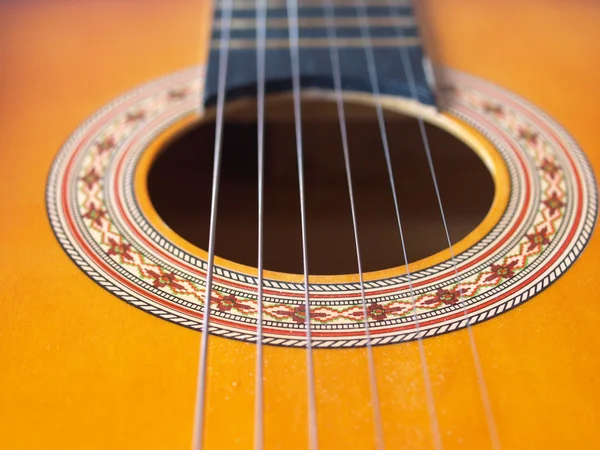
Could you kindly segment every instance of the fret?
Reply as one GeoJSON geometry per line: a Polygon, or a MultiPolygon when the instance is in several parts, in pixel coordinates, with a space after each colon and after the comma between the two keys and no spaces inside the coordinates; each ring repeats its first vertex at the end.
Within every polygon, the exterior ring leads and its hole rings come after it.
{"type": "MultiPolygon", "coordinates": [[[[325,14],[325,8],[321,6],[312,6],[308,7],[298,7],[298,18],[312,17],[323,18],[325,14]]],[[[355,6],[336,6],[334,9],[336,19],[350,17],[357,18],[359,9],[355,6]]],[[[366,13],[369,18],[374,17],[390,17],[390,8],[387,6],[375,6],[370,4],[366,8],[366,13]]],[[[234,9],[232,13],[232,18],[242,18],[253,19],[256,15],[256,9],[234,9]]],[[[287,7],[271,8],[267,10],[267,18],[287,18],[287,7]]],[[[411,6],[402,6],[399,10],[399,17],[414,17],[413,10],[411,6]]],[[[220,19],[222,11],[218,8],[214,14],[214,19],[220,19]]]]}
{"type": "MultiPolygon", "coordinates": [[[[417,37],[411,37],[403,38],[392,37],[388,38],[372,38],[371,42],[374,48],[392,48],[412,46],[416,46],[420,44],[420,39],[417,37]]],[[[328,49],[332,42],[325,38],[299,38],[299,48],[323,48],[328,49]]],[[[333,43],[339,48],[358,48],[362,49],[364,40],[358,36],[354,38],[337,38],[333,43]]],[[[229,45],[231,50],[242,49],[256,49],[256,41],[245,39],[231,39],[229,45]]],[[[266,49],[279,49],[283,48],[288,49],[290,44],[288,39],[271,39],[266,42],[266,49]]],[[[220,40],[216,39],[212,41],[212,49],[218,50],[221,44],[220,40]]]]}
{"type": "MultiPolygon", "coordinates": [[[[390,3],[394,6],[412,6],[411,0],[371,0],[368,2],[369,6],[382,7],[389,7],[390,3]]],[[[254,10],[256,9],[256,0],[234,0],[233,10],[249,9],[254,10]]],[[[298,0],[298,4],[300,8],[311,7],[323,7],[323,0],[298,0]]],[[[280,8],[285,9],[287,6],[286,0],[268,0],[267,4],[267,8],[271,9],[276,8],[280,8]]],[[[336,0],[333,2],[336,7],[341,7],[348,6],[352,7],[356,5],[356,0],[336,0]]],[[[223,2],[220,0],[216,0],[215,5],[216,9],[221,9],[223,2]]]]}
{"type": "MultiPolygon", "coordinates": [[[[416,27],[408,28],[403,29],[402,34],[403,38],[398,38],[396,27],[377,27],[370,30],[371,39],[379,40],[389,40],[389,45],[393,45],[397,41],[401,46],[403,41],[411,41],[411,37],[413,42],[419,43],[416,27]]],[[[327,28],[299,28],[299,38],[308,45],[314,40],[323,41],[325,46],[329,45],[327,37],[327,28]]],[[[257,34],[255,29],[237,29],[230,31],[230,42],[234,43],[237,41],[247,41],[248,43],[255,44],[257,34]]],[[[356,27],[348,27],[337,30],[337,40],[356,40],[357,46],[362,46],[363,41],[360,28],[356,27]]],[[[286,28],[277,28],[273,29],[267,28],[266,33],[267,45],[274,40],[287,40],[290,31],[286,28]]],[[[212,34],[213,43],[211,47],[216,48],[220,47],[221,30],[214,30],[212,34]]]]}
{"type": "MultiPolygon", "coordinates": [[[[360,19],[355,0],[334,0],[336,38],[333,42],[328,39],[324,5],[323,0],[299,0],[298,18],[301,82],[303,88],[331,89],[333,85],[329,47],[334,44],[338,49],[342,73],[343,89],[351,91],[371,92],[360,19]]],[[[400,48],[407,51],[414,67],[419,102],[434,106],[434,95],[427,81],[423,64],[424,54],[412,5],[408,0],[391,0],[396,7],[392,10],[387,1],[371,0],[365,9],[374,53],[381,93],[385,95],[411,97],[401,58],[400,48]]],[[[256,12],[254,0],[234,0],[229,45],[229,69],[226,82],[228,100],[245,96],[254,97],[256,93],[256,12]]],[[[289,27],[285,0],[269,0],[266,24],[266,94],[290,90],[291,84],[289,27]]],[[[218,57],[221,45],[221,11],[217,2],[214,17],[205,90],[205,106],[214,105],[218,75],[218,57]]]]}
{"type": "MultiPolygon", "coordinates": [[[[400,16],[398,17],[370,17],[369,24],[372,29],[378,27],[416,27],[416,22],[414,17],[406,16],[400,16]]],[[[299,17],[298,22],[300,28],[326,28],[326,22],[324,17],[299,17]]],[[[231,25],[232,30],[239,29],[252,29],[256,28],[256,23],[255,18],[233,18],[231,25]]],[[[336,29],[356,27],[354,28],[360,28],[359,18],[355,17],[341,17],[336,19],[336,29]]],[[[268,18],[266,22],[267,29],[278,28],[283,28],[288,29],[289,26],[287,18],[268,18]]],[[[215,21],[213,30],[219,30],[221,25],[219,21],[215,21]]]]}

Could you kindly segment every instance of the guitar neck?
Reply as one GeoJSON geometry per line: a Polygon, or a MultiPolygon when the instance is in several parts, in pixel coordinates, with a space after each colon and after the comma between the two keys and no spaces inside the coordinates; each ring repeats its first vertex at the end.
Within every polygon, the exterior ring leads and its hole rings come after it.
{"type": "MultiPolygon", "coordinates": [[[[292,23],[297,22],[300,80],[302,88],[333,89],[334,84],[331,54],[332,47],[336,49],[339,56],[342,88],[346,91],[374,93],[378,91],[382,94],[416,99],[423,104],[434,105],[435,99],[426,75],[424,53],[413,8],[409,0],[331,0],[331,9],[326,0],[298,0],[297,16],[292,16],[292,23]]],[[[216,103],[219,78],[219,61],[221,51],[228,51],[228,65],[225,81],[226,98],[256,97],[258,44],[257,35],[257,2],[253,0],[233,0],[233,4],[223,0],[215,2],[205,93],[205,107],[216,103]]],[[[268,94],[291,90],[292,68],[290,45],[290,18],[285,0],[267,0],[265,28],[265,89],[268,94]]]]}

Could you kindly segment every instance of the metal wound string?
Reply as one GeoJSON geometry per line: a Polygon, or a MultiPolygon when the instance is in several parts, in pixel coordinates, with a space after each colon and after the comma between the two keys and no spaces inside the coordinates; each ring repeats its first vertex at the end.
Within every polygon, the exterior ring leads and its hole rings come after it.
{"type": "Polygon", "coordinates": [[[264,443],[263,433],[264,429],[263,422],[263,355],[262,340],[263,328],[262,324],[263,318],[263,220],[264,164],[264,113],[265,79],[266,35],[266,24],[267,0],[257,0],[256,20],[257,40],[257,139],[258,165],[258,259],[257,263],[258,273],[257,324],[256,372],[255,387],[254,450],[262,450],[264,443]]]}
{"type": "Polygon", "coordinates": [[[402,247],[410,293],[413,318],[415,325],[426,394],[433,442],[436,449],[442,449],[442,444],[437,415],[425,352],[422,340],[420,325],[418,321],[415,297],[410,274],[403,230],[396,192],[393,172],[390,155],[385,122],[381,103],[377,72],[367,13],[363,0],[357,0],[357,8],[361,31],[361,35],[363,39],[369,77],[374,96],[378,121],[388,172],[402,247]]]}
{"type": "Polygon", "coordinates": [[[307,252],[306,218],[304,180],[303,155],[301,120],[300,89],[300,65],[298,19],[298,0],[286,0],[288,17],[290,53],[293,91],[294,114],[299,185],[300,199],[301,222],[303,265],[303,269],[305,292],[305,314],[307,349],[307,374],[308,408],[309,446],[312,450],[318,449],[318,434],[316,418],[316,410],[312,345],[310,309],[308,257],[307,252]]]}
{"type": "MultiPolygon", "coordinates": [[[[467,320],[467,330],[471,349],[477,376],[480,393],[485,412],[489,435],[493,448],[499,450],[501,446],[486,386],[483,372],[473,332],[467,314],[466,306],[463,301],[463,294],[460,288],[460,281],[457,266],[441,198],[431,154],[429,142],[423,119],[417,115],[418,124],[435,190],[439,208],[451,257],[452,264],[459,296],[459,302],[462,306],[463,315],[467,320]]],[[[418,96],[413,67],[408,52],[406,48],[399,47],[403,65],[412,98],[418,102],[418,96]]],[[[391,15],[400,15],[397,7],[389,0],[388,3],[391,15]]],[[[403,38],[404,34],[401,27],[396,26],[395,29],[399,38],[403,38]]]]}
{"type": "Polygon", "coordinates": [[[365,292],[357,225],[352,182],[345,114],[343,99],[339,54],[336,44],[335,16],[331,0],[325,0],[326,23],[328,36],[330,53],[338,114],[344,157],[350,203],[358,269],[360,280],[360,285],[366,340],[370,387],[372,402],[376,448],[381,449],[385,448],[381,419],[380,406],[372,347],[365,292]]]}
{"type": "Polygon", "coordinates": [[[206,388],[206,375],[210,313],[216,233],[217,205],[220,174],[223,125],[225,90],[227,70],[233,0],[223,0],[221,16],[221,28],[222,38],[220,42],[219,57],[218,82],[214,155],[213,176],[209,233],[209,241],[204,308],[204,314],[202,324],[202,331],[200,355],[197,382],[194,423],[192,450],[202,449],[203,445],[203,437],[205,414],[206,388]]]}

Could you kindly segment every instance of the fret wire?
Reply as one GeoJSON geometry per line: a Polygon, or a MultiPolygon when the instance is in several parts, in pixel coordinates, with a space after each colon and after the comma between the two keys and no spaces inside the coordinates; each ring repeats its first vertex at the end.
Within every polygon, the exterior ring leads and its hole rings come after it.
{"type": "Polygon", "coordinates": [[[264,430],[263,417],[264,413],[263,400],[263,323],[263,233],[264,164],[264,112],[266,41],[266,6],[267,0],[257,0],[257,14],[256,18],[257,28],[257,119],[258,183],[258,260],[257,264],[258,274],[258,295],[257,340],[255,394],[255,417],[254,450],[262,450],[264,446],[264,430]]]}
{"type": "Polygon", "coordinates": [[[364,47],[369,77],[373,91],[379,127],[388,171],[388,175],[393,198],[401,244],[407,275],[412,307],[412,314],[415,325],[425,388],[434,448],[441,449],[442,444],[436,410],[426,356],[422,339],[422,333],[417,315],[416,302],[409,268],[404,235],[399,208],[391,159],[383,110],[380,99],[380,92],[372,42],[369,29],[369,18],[366,12],[366,8],[363,0],[357,0],[362,33],[365,43],[364,47]]]}
{"type": "MultiPolygon", "coordinates": [[[[467,321],[467,331],[469,338],[470,346],[476,371],[480,394],[484,408],[489,433],[492,446],[495,450],[499,450],[501,446],[490,401],[478,352],[473,331],[468,319],[467,311],[462,291],[460,288],[460,280],[454,252],[441,197],[431,153],[431,149],[424,122],[421,117],[417,117],[419,128],[431,175],[447,242],[449,249],[459,297],[459,301],[464,316],[467,321]]],[[[418,96],[416,87],[416,83],[414,79],[412,63],[405,49],[399,48],[400,55],[412,98],[418,101],[418,96]]],[[[403,37],[403,31],[399,26],[396,30],[399,37],[403,37]]],[[[390,13],[394,13],[395,7],[389,0],[390,13]]]]}
{"type": "MultiPolygon", "coordinates": [[[[255,7],[255,0],[234,0],[233,6],[233,10],[242,10],[249,9],[253,10],[255,7]]],[[[312,7],[321,7],[323,4],[323,0],[301,0],[297,2],[299,8],[312,7]]],[[[267,9],[272,9],[287,8],[286,0],[268,0],[267,5],[267,9]]],[[[354,0],[336,0],[334,7],[350,7],[354,6],[354,0]]],[[[385,0],[369,0],[369,6],[377,7],[388,6],[388,2],[385,0]]],[[[411,6],[411,0],[395,0],[394,4],[402,7],[411,6]]],[[[226,0],[217,0],[214,4],[218,10],[224,4],[226,0]]]]}
{"type": "MultiPolygon", "coordinates": [[[[408,27],[416,27],[416,22],[413,17],[403,16],[398,17],[373,17],[370,21],[371,28],[380,27],[393,27],[397,26],[408,27]]],[[[231,29],[258,29],[258,20],[254,18],[232,18],[231,29]]],[[[297,20],[300,28],[322,28],[326,27],[326,20],[318,17],[301,17],[297,20]]],[[[262,26],[271,29],[288,29],[288,18],[279,17],[266,19],[266,22],[262,22],[262,26]]],[[[358,19],[354,17],[342,17],[336,19],[336,28],[354,27],[359,28],[358,19]]],[[[220,24],[218,21],[213,28],[215,30],[220,30],[220,24]]]]}
{"type": "Polygon", "coordinates": [[[335,43],[336,30],[337,25],[331,0],[325,0],[328,35],[330,40],[330,55],[338,114],[340,126],[340,130],[349,195],[358,269],[365,330],[368,367],[369,371],[369,378],[375,433],[375,444],[377,449],[382,450],[385,446],[381,418],[380,406],[375,366],[372,347],[368,312],[367,308],[359,240],[350,163],[348,139],[347,134],[339,57],[339,53],[335,43]]]}
{"type": "MultiPolygon", "coordinates": [[[[385,48],[403,46],[412,47],[420,45],[420,38],[415,37],[401,39],[394,37],[392,38],[378,38],[372,39],[372,44],[374,48],[385,48]]],[[[302,48],[328,48],[330,42],[325,38],[303,38],[297,40],[297,45],[302,48]]],[[[339,38],[335,41],[337,48],[363,48],[362,38],[339,38]]],[[[229,49],[252,49],[256,48],[256,42],[252,39],[230,39],[229,49]]],[[[272,49],[288,48],[291,44],[289,39],[278,39],[268,39],[266,43],[266,49],[272,49]]],[[[220,48],[222,39],[214,39],[211,44],[212,48],[220,48]]]]}
{"type": "Polygon", "coordinates": [[[224,0],[224,8],[221,21],[224,37],[221,41],[219,60],[217,105],[216,116],[213,175],[209,232],[209,243],[206,276],[205,297],[203,313],[202,331],[196,396],[192,450],[203,449],[203,444],[205,416],[208,344],[214,261],[218,197],[221,162],[225,94],[229,47],[229,37],[233,0],[224,0]]]}
{"type": "MultiPolygon", "coordinates": [[[[322,17],[323,13],[322,7],[318,6],[304,6],[297,9],[298,18],[309,18],[322,17]]],[[[368,5],[367,10],[368,17],[376,18],[374,17],[383,18],[389,17],[389,8],[385,5],[368,5]]],[[[232,18],[255,19],[255,7],[243,8],[234,9],[232,18]]],[[[341,6],[336,8],[336,17],[343,18],[356,17],[356,6],[341,6]]],[[[287,18],[288,11],[286,7],[279,7],[275,8],[269,8],[268,13],[268,19],[275,18],[287,18]]],[[[402,10],[401,17],[410,17],[414,16],[412,7],[406,6],[401,6],[402,10]]],[[[222,9],[215,9],[214,18],[218,19],[222,13],[222,9]]]]}
{"type": "Polygon", "coordinates": [[[287,7],[290,30],[290,37],[289,42],[293,91],[294,115],[299,185],[302,243],[304,284],[305,292],[305,314],[307,349],[306,353],[307,361],[308,420],[309,436],[309,449],[318,450],[318,434],[316,416],[315,389],[310,310],[309,280],[306,222],[303,153],[301,121],[300,88],[300,62],[298,28],[298,5],[297,0],[287,0],[287,7]]]}

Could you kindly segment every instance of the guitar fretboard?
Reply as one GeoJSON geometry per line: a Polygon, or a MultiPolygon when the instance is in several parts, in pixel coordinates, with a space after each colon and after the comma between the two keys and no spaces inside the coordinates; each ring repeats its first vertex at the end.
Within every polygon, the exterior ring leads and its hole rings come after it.
{"type": "MultiPolygon", "coordinates": [[[[335,31],[334,40],[328,30],[327,8],[324,0],[299,0],[297,13],[300,77],[302,87],[332,89],[333,82],[330,46],[335,46],[339,54],[343,90],[373,93],[373,86],[369,78],[368,59],[365,47],[371,47],[380,93],[412,98],[402,57],[403,50],[410,58],[418,99],[421,103],[434,105],[434,96],[426,78],[424,67],[424,54],[412,5],[408,0],[333,0],[333,20],[335,31]]],[[[226,84],[227,99],[256,95],[257,69],[257,25],[255,0],[234,0],[230,27],[228,61],[226,84]]],[[[266,92],[286,91],[291,89],[290,30],[288,11],[285,0],[268,0],[266,15],[266,92]]],[[[208,107],[216,102],[219,73],[219,56],[226,33],[222,30],[223,2],[217,1],[214,12],[210,51],[205,91],[205,103],[208,107]]]]}

